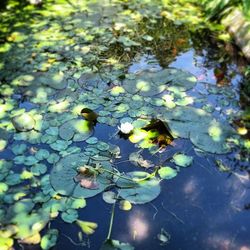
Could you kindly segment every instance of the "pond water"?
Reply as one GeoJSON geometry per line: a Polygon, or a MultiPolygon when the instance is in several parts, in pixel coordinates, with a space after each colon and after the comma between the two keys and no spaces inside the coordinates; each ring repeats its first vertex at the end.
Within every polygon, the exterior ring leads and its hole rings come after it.
{"type": "Polygon", "coordinates": [[[14,249],[40,249],[39,240],[33,244],[25,244],[25,239],[38,234],[44,235],[52,229],[59,229],[57,242],[53,249],[99,249],[108,236],[110,221],[113,215],[111,238],[129,244],[116,247],[110,245],[103,249],[143,249],[147,250],[170,249],[250,249],[250,233],[249,212],[250,196],[249,165],[247,157],[237,143],[241,140],[234,122],[241,110],[240,91],[243,80],[242,69],[245,63],[234,47],[217,41],[210,32],[191,31],[188,26],[159,17],[159,7],[145,5],[145,10],[136,2],[131,5],[105,2],[88,7],[75,1],[66,12],[64,20],[60,14],[60,4],[53,7],[49,5],[40,10],[27,11],[27,15],[37,13],[31,26],[20,25],[22,34],[9,35],[9,39],[22,39],[14,44],[10,41],[2,44],[3,50],[2,76],[0,116],[2,123],[1,127],[0,174],[0,238],[15,238],[14,249]],[[127,172],[144,171],[143,180],[129,180],[133,190],[139,189],[138,193],[129,194],[131,187],[127,187],[126,178],[133,178],[127,172]],[[98,227],[92,225],[95,232],[88,234],[77,225],[76,220],[96,223],[98,227]],[[117,195],[115,205],[104,202],[103,195],[104,191],[115,191],[117,195]],[[120,198],[132,202],[132,208],[128,211],[119,208],[120,198]],[[98,173],[80,173],[78,168],[83,165],[96,169],[98,173]],[[159,172],[166,167],[170,168],[172,172],[165,176],[159,172]],[[136,151],[140,163],[130,159],[136,151]],[[135,21],[139,12],[142,17],[141,22],[135,21]],[[48,21],[42,20],[39,15],[50,17],[48,21]],[[54,7],[59,16],[50,14],[54,7]],[[82,202],[86,198],[86,207],[82,202]],[[41,219],[46,223],[41,226],[41,219]],[[132,130],[125,132],[132,126],[132,130]]]}

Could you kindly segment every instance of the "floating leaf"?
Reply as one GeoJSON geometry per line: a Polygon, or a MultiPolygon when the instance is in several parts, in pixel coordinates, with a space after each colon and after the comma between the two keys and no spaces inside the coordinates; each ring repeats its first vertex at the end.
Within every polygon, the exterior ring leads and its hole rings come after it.
{"type": "Polygon", "coordinates": [[[26,113],[22,114],[18,116],[15,116],[12,120],[13,125],[17,131],[29,131],[33,129],[35,125],[35,121],[30,114],[26,113]]]}
{"type": "Polygon", "coordinates": [[[57,240],[58,236],[59,233],[57,229],[49,229],[46,234],[42,237],[41,242],[40,244],[42,249],[44,250],[48,250],[52,248],[52,247],[56,245],[57,240]]]}
{"type": "Polygon", "coordinates": [[[18,144],[12,147],[12,152],[16,155],[20,155],[24,154],[24,153],[27,149],[27,145],[22,143],[20,144],[18,144]]]}
{"type": "Polygon", "coordinates": [[[41,237],[39,233],[37,233],[29,237],[25,238],[21,240],[19,240],[19,243],[26,244],[39,244],[41,240],[41,237]]]}
{"type": "Polygon", "coordinates": [[[187,167],[191,165],[193,161],[193,157],[191,156],[186,156],[188,155],[177,153],[179,154],[175,154],[173,157],[173,162],[177,165],[183,167],[187,167]]]}
{"type": "Polygon", "coordinates": [[[174,169],[170,167],[161,167],[158,171],[158,173],[162,179],[170,179],[174,178],[177,174],[177,171],[174,169]]]}
{"type": "Polygon", "coordinates": [[[31,167],[31,172],[36,176],[38,176],[46,173],[47,171],[47,166],[45,164],[39,163],[34,165],[31,167]]]}
{"type": "Polygon", "coordinates": [[[79,226],[83,232],[84,233],[88,235],[92,234],[96,231],[95,230],[97,227],[98,226],[97,223],[86,221],[78,220],[77,219],[76,224],[79,226]]]}
{"type": "Polygon", "coordinates": [[[157,235],[158,240],[160,241],[160,245],[163,245],[161,246],[168,244],[171,238],[170,234],[166,231],[165,230],[164,228],[161,228],[161,232],[158,234],[157,235]]]}
{"type": "Polygon", "coordinates": [[[71,223],[77,220],[78,216],[78,212],[76,210],[72,209],[69,209],[67,210],[61,214],[61,217],[65,222],[70,223],[71,223]]]}
{"type": "Polygon", "coordinates": [[[63,124],[59,129],[59,135],[62,139],[67,140],[82,141],[83,141],[90,137],[93,132],[92,133],[92,129],[91,125],[88,121],[84,120],[77,119],[73,119],[63,124]]]}
{"type": "Polygon", "coordinates": [[[6,183],[0,182],[0,195],[4,194],[8,189],[8,185],[6,183]]]}
{"type": "Polygon", "coordinates": [[[127,211],[131,210],[132,206],[132,204],[127,200],[121,200],[119,203],[119,208],[122,210],[127,211]]]}
{"type": "Polygon", "coordinates": [[[108,239],[102,244],[104,245],[102,245],[100,250],[134,250],[134,247],[132,246],[128,243],[124,243],[117,240],[109,239],[108,239]]]}
{"type": "Polygon", "coordinates": [[[0,151],[3,151],[6,147],[8,143],[8,141],[6,140],[0,139],[0,151]]]}
{"type": "Polygon", "coordinates": [[[116,198],[117,196],[115,192],[111,191],[106,191],[108,192],[103,192],[102,197],[105,202],[109,204],[114,204],[116,202],[116,198]]]}
{"type": "MultiPolygon", "coordinates": [[[[75,180],[76,176],[79,175],[77,168],[86,164],[87,164],[88,160],[84,154],[74,154],[67,156],[59,161],[51,171],[51,183],[53,188],[59,193],[65,195],[69,195],[75,197],[75,198],[82,197],[86,198],[94,196],[99,193],[103,191],[110,183],[110,177],[112,180],[112,174],[104,172],[98,172],[96,176],[92,178],[98,185],[94,189],[90,189],[87,187],[81,186],[81,182],[75,180]]],[[[101,168],[108,169],[106,170],[112,171],[112,166],[109,162],[101,161],[101,168]]],[[[86,179],[88,178],[83,178],[86,179]]]]}
{"type": "Polygon", "coordinates": [[[146,172],[138,171],[134,171],[136,172],[130,172],[125,175],[126,177],[131,178],[131,181],[125,179],[119,178],[117,182],[117,186],[121,188],[119,192],[119,194],[123,199],[127,200],[132,203],[137,204],[143,204],[151,201],[155,199],[160,193],[160,187],[158,178],[152,177],[146,172]]]}

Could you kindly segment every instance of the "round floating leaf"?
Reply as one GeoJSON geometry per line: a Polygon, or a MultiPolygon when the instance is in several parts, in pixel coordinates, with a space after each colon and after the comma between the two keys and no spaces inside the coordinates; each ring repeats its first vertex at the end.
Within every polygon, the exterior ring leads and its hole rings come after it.
{"type": "Polygon", "coordinates": [[[28,166],[31,166],[35,164],[39,161],[36,157],[31,155],[32,156],[27,156],[24,161],[24,164],[28,166]]]}
{"type": "Polygon", "coordinates": [[[12,152],[16,155],[20,155],[24,154],[27,148],[27,145],[22,143],[20,144],[18,144],[12,147],[12,152]]]}
{"type": "Polygon", "coordinates": [[[59,129],[56,127],[51,127],[45,130],[46,134],[53,136],[57,136],[59,132],[59,129]]]}
{"type": "Polygon", "coordinates": [[[75,141],[83,141],[90,137],[93,132],[92,129],[91,123],[85,120],[75,119],[73,119],[63,124],[59,129],[59,135],[62,139],[66,140],[70,140],[72,139],[75,141]]]}
{"type": "Polygon", "coordinates": [[[40,161],[48,158],[50,153],[49,152],[48,150],[44,149],[40,149],[36,152],[35,157],[40,161]]]}
{"type": "Polygon", "coordinates": [[[195,131],[191,131],[190,138],[193,144],[200,149],[204,150],[204,151],[212,153],[221,154],[227,153],[230,151],[230,147],[227,144],[227,139],[231,137],[234,133],[231,127],[222,123],[220,123],[214,120],[206,124],[206,126],[203,126],[199,128],[199,133],[195,133],[195,131]]]}
{"type": "Polygon", "coordinates": [[[31,172],[36,176],[40,176],[38,175],[45,174],[47,171],[47,166],[44,164],[43,164],[39,163],[41,164],[36,164],[31,167],[31,172]]]}
{"type": "Polygon", "coordinates": [[[158,173],[162,179],[170,179],[174,178],[177,174],[177,171],[174,169],[170,167],[161,167],[158,171],[158,173]]]}
{"type": "Polygon", "coordinates": [[[48,250],[52,248],[52,247],[56,245],[57,239],[59,233],[57,229],[51,229],[49,230],[48,230],[46,234],[42,237],[41,242],[40,244],[42,249],[44,250],[48,250]]]}
{"type": "MultiPolygon", "coordinates": [[[[53,188],[59,193],[65,195],[71,196],[77,198],[81,197],[86,198],[94,196],[103,191],[110,183],[112,178],[112,174],[104,172],[99,172],[91,179],[86,178],[85,177],[86,181],[93,181],[97,183],[97,187],[94,189],[86,187],[81,185],[81,181],[76,181],[75,179],[78,174],[77,168],[84,165],[88,163],[88,158],[83,154],[74,154],[65,157],[58,162],[52,170],[51,175],[51,183],[53,188]]],[[[113,170],[112,165],[108,162],[101,161],[100,166],[104,169],[111,171],[113,170]]]]}
{"type": "Polygon", "coordinates": [[[57,151],[61,151],[66,150],[68,146],[72,143],[71,141],[59,140],[55,141],[54,143],[50,144],[50,147],[55,150],[57,151]]]}
{"type": "Polygon", "coordinates": [[[26,113],[23,113],[23,114],[16,116],[12,119],[12,123],[16,130],[19,131],[29,131],[33,129],[35,125],[35,121],[30,114],[26,113]]]}
{"type": "Polygon", "coordinates": [[[21,240],[20,239],[20,243],[27,244],[34,244],[32,245],[36,244],[39,244],[41,240],[41,237],[39,233],[37,233],[33,235],[28,237],[21,240]]]}
{"type": "Polygon", "coordinates": [[[134,250],[134,247],[132,246],[128,243],[124,243],[117,240],[109,239],[105,241],[101,247],[101,249],[99,250],[134,250]]]}
{"type": "Polygon", "coordinates": [[[173,162],[177,165],[183,167],[187,167],[191,165],[193,161],[193,157],[192,156],[188,156],[184,154],[175,154],[173,157],[173,162]]]}
{"type": "Polygon", "coordinates": [[[96,145],[97,147],[100,151],[107,151],[109,148],[109,144],[108,144],[104,142],[100,142],[96,145]]]}
{"type": "Polygon", "coordinates": [[[52,155],[51,153],[47,159],[48,163],[52,163],[51,164],[58,162],[59,158],[60,159],[59,155],[55,154],[57,153],[52,153],[52,155]]]}
{"type": "Polygon", "coordinates": [[[123,82],[123,86],[126,91],[131,94],[138,94],[144,96],[153,96],[158,94],[164,91],[165,89],[165,85],[161,85],[157,86],[153,84],[150,80],[151,79],[146,77],[146,76],[139,75],[135,78],[137,79],[130,80],[132,79],[125,79],[123,82]]]}
{"type": "Polygon", "coordinates": [[[8,189],[8,185],[6,183],[0,182],[0,195],[4,194],[8,189]]]}
{"type": "Polygon", "coordinates": [[[98,138],[94,137],[91,137],[86,140],[87,143],[93,145],[91,144],[96,144],[98,142],[98,138]]]}
{"type": "Polygon", "coordinates": [[[115,192],[111,191],[106,191],[108,192],[103,192],[102,197],[105,202],[109,204],[114,204],[116,201],[116,196],[117,196],[115,192]]]}
{"type": "Polygon", "coordinates": [[[16,185],[20,183],[21,183],[20,175],[18,174],[13,173],[11,174],[10,174],[6,177],[5,182],[6,184],[12,186],[12,185],[16,185]]]}
{"type": "Polygon", "coordinates": [[[37,82],[41,84],[46,85],[55,89],[59,90],[63,89],[67,86],[67,82],[65,78],[63,73],[61,72],[57,73],[44,73],[43,75],[36,79],[37,82]]]}
{"type": "Polygon", "coordinates": [[[160,188],[159,181],[158,179],[154,177],[150,177],[150,175],[146,172],[138,171],[134,171],[136,172],[130,172],[125,175],[127,176],[125,177],[133,179],[131,181],[120,178],[119,178],[117,182],[117,186],[121,188],[119,191],[119,195],[124,199],[127,200],[132,203],[137,204],[143,204],[151,201],[155,199],[160,193],[160,188]]]}
{"type": "Polygon", "coordinates": [[[70,206],[72,209],[76,209],[83,208],[86,206],[86,202],[84,198],[71,198],[70,201],[70,206]]]}
{"type": "Polygon", "coordinates": [[[6,140],[0,139],[0,151],[3,151],[6,147],[8,143],[8,141],[6,140]]]}
{"type": "Polygon", "coordinates": [[[69,209],[67,210],[61,214],[61,217],[65,222],[70,223],[71,223],[77,220],[78,216],[78,212],[76,210],[72,209],[69,209]]]}
{"type": "Polygon", "coordinates": [[[73,154],[67,156],[63,158],[58,162],[56,164],[52,170],[51,173],[50,177],[50,181],[52,186],[59,194],[66,195],[70,195],[72,194],[77,183],[75,183],[74,178],[76,176],[77,172],[76,168],[87,163],[88,161],[85,156],[84,154],[73,154]]]}
{"type": "Polygon", "coordinates": [[[122,210],[127,211],[131,210],[132,206],[132,204],[127,200],[121,200],[119,203],[119,208],[122,210]]]}

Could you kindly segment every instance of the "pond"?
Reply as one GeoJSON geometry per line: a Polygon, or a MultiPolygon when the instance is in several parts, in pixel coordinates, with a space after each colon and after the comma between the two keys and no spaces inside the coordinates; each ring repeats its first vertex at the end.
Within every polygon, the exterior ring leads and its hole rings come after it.
{"type": "Polygon", "coordinates": [[[49,1],[39,7],[21,6],[13,0],[3,15],[0,53],[1,57],[0,96],[0,249],[74,249],[238,249],[245,250],[250,249],[249,231],[250,186],[249,175],[249,133],[239,120],[242,108],[240,93],[244,78],[243,69],[247,64],[233,45],[218,40],[215,33],[201,26],[194,29],[193,25],[173,16],[168,7],[155,1],[102,1],[61,1],[57,4],[49,1]]]}

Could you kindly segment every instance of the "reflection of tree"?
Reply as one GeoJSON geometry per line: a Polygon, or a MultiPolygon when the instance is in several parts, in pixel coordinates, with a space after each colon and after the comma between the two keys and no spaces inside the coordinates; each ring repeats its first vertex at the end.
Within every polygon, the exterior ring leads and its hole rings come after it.
{"type": "Polygon", "coordinates": [[[145,46],[150,45],[152,48],[153,53],[156,57],[158,59],[159,63],[162,67],[167,67],[176,57],[179,53],[185,51],[190,47],[189,42],[189,35],[188,31],[186,27],[182,25],[175,25],[172,21],[165,19],[160,19],[155,23],[150,22],[150,20],[146,20],[141,26],[140,29],[142,33],[148,34],[153,37],[153,42],[145,42],[145,46]]]}
{"type": "Polygon", "coordinates": [[[202,66],[210,70],[213,70],[218,86],[228,85],[231,81],[235,74],[235,69],[235,65],[239,66],[237,70],[241,70],[241,67],[246,63],[245,59],[241,57],[238,53],[238,49],[231,43],[219,42],[209,30],[201,30],[191,34],[191,38],[193,46],[195,50],[195,54],[201,57],[203,61],[202,62],[202,66]]]}

